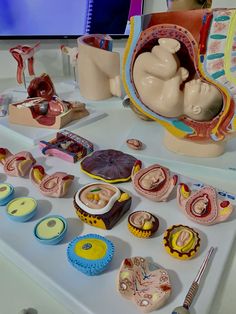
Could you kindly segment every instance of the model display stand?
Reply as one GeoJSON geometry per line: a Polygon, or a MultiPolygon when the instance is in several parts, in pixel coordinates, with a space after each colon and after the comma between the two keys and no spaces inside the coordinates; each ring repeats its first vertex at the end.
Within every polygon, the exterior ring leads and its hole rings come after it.
{"type": "MultiPolygon", "coordinates": [[[[193,269],[198,269],[210,246],[218,247],[207,276],[207,281],[201,289],[193,308],[197,313],[208,314],[212,306],[217,288],[222,279],[235,237],[236,221],[234,216],[225,223],[209,226],[200,225],[189,220],[180,210],[175,199],[165,202],[158,203],[140,197],[132,187],[131,183],[120,183],[119,187],[132,193],[133,205],[129,211],[146,210],[158,217],[160,224],[158,232],[153,238],[143,240],[133,236],[127,228],[127,214],[109,231],[95,228],[87,224],[83,224],[78,218],[74,210],[71,198],[78,189],[78,186],[71,186],[70,197],[64,198],[44,198],[38,189],[30,188],[30,181],[17,177],[7,177],[7,182],[15,187],[23,187],[26,191],[30,191],[30,196],[38,200],[38,210],[39,216],[23,224],[13,222],[6,217],[3,210],[0,221],[0,249],[3,253],[7,257],[36,281],[73,313],[87,314],[89,312],[98,314],[109,313],[118,314],[122,313],[137,314],[137,308],[132,304],[118,295],[115,288],[115,282],[121,262],[128,256],[140,256],[140,251],[144,257],[152,256],[153,261],[157,261],[160,268],[170,269],[170,279],[173,287],[172,296],[166,304],[158,310],[159,314],[170,313],[177,305],[182,304],[186,291],[193,279],[193,269]],[[109,267],[106,271],[98,276],[89,278],[67,263],[66,252],[68,245],[75,237],[93,233],[96,231],[113,242],[116,251],[109,267]],[[162,243],[164,230],[169,226],[181,223],[197,230],[201,238],[201,247],[198,253],[193,259],[185,261],[179,261],[166,253],[162,243]],[[38,221],[34,219],[41,219],[42,215],[62,215],[68,221],[68,231],[59,245],[49,249],[34,239],[33,230],[38,221]],[[91,303],[91,295],[96,296],[91,303]],[[16,233],[20,235],[16,237],[16,233]]],[[[78,171],[78,164],[70,163],[55,157],[43,157],[38,147],[30,152],[36,159],[40,158],[41,164],[46,165],[51,173],[66,169],[68,173],[72,173],[79,177],[79,186],[95,182],[86,175],[78,171]]],[[[200,182],[190,179],[185,179],[180,176],[180,181],[194,187],[200,182]]],[[[147,167],[151,165],[147,159],[143,158],[143,166],[147,167]]],[[[236,204],[235,199],[231,203],[236,204]]],[[[152,164],[158,162],[153,160],[152,164]]]]}

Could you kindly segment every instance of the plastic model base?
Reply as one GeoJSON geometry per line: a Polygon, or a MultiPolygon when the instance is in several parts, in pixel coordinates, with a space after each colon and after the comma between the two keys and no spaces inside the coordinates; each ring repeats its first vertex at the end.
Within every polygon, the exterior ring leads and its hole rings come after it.
{"type": "Polygon", "coordinates": [[[236,139],[229,140],[226,146],[226,152],[224,155],[213,158],[201,158],[184,156],[179,154],[174,153],[168,150],[163,144],[164,132],[163,128],[154,122],[150,122],[142,123],[141,122],[131,130],[128,136],[130,138],[137,138],[145,143],[145,149],[135,152],[132,149],[128,148],[126,144],[123,144],[120,149],[124,152],[139,156],[140,159],[147,157],[148,158],[156,158],[160,164],[168,166],[169,163],[173,164],[173,163],[181,165],[185,163],[185,166],[193,167],[197,167],[205,169],[204,171],[212,171],[213,174],[218,172],[218,175],[226,176],[228,178],[236,179],[236,139]],[[152,134],[156,136],[147,136],[147,134],[152,134]]]}
{"type": "MultiPolygon", "coordinates": [[[[31,144],[38,144],[41,140],[46,139],[44,140],[50,139],[54,136],[55,132],[55,129],[51,129],[41,128],[41,129],[34,127],[28,127],[20,125],[12,124],[8,121],[8,117],[4,117],[0,119],[0,129],[2,128],[3,130],[8,132],[16,137],[17,139],[26,141],[30,143],[31,144]]],[[[73,121],[66,125],[66,129],[70,131],[72,131],[84,126],[88,124],[96,121],[104,117],[105,113],[104,112],[100,112],[92,109],[89,109],[90,114],[82,119],[77,121],[73,121]]]]}

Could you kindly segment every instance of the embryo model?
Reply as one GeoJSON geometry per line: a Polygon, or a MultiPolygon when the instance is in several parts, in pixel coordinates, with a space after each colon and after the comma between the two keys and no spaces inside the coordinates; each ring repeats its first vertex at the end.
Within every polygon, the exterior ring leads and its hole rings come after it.
{"type": "Polygon", "coordinates": [[[236,70],[234,53],[235,9],[205,9],[201,10],[156,13],[133,18],[131,24],[131,31],[124,57],[124,71],[123,76],[125,89],[132,103],[141,113],[158,122],[165,128],[164,144],[170,150],[182,154],[203,157],[214,157],[223,154],[226,141],[235,135],[236,129],[235,101],[236,97],[236,82],[234,74],[236,70]]]}

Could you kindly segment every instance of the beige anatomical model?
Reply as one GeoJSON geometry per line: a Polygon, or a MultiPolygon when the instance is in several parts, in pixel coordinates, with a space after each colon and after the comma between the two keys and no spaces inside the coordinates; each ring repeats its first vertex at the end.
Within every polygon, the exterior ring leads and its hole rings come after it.
{"type": "Polygon", "coordinates": [[[201,121],[210,121],[222,110],[223,98],[219,90],[214,86],[204,82],[198,79],[187,82],[181,91],[181,84],[188,79],[189,73],[187,69],[180,66],[180,62],[176,54],[180,49],[180,42],[174,39],[162,38],[158,40],[159,45],[154,46],[150,52],[141,53],[137,58],[134,64],[133,75],[135,86],[143,103],[151,110],[165,117],[178,117],[185,115],[194,120],[201,121]]]}
{"type": "Polygon", "coordinates": [[[109,98],[113,96],[121,97],[120,74],[120,58],[119,53],[113,52],[111,50],[112,39],[108,36],[102,35],[86,35],[78,38],[78,62],[79,84],[80,91],[82,96],[88,99],[95,100],[100,100],[109,98]]]}

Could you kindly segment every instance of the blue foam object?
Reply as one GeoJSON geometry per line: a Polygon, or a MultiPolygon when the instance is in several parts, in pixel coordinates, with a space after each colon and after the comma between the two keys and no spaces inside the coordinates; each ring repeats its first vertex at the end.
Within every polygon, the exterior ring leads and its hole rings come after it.
{"type": "Polygon", "coordinates": [[[55,245],[62,241],[66,233],[68,226],[68,224],[65,218],[59,215],[53,215],[45,217],[38,222],[35,226],[34,229],[34,235],[35,237],[40,243],[48,245],[55,245]],[[50,239],[44,239],[39,237],[37,233],[37,229],[38,225],[44,220],[49,218],[51,218],[51,219],[55,218],[59,219],[63,222],[64,226],[64,230],[57,236],[54,237],[50,239]]]}
{"type": "Polygon", "coordinates": [[[78,270],[83,273],[89,276],[93,276],[99,274],[105,270],[112,259],[114,254],[114,246],[112,242],[106,238],[101,236],[97,234],[87,234],[87,235],[74,238],[69,244],[67,250],[67,257],[70,264],[78,270]],[[91,243],[89,243],[89,239],[97,239],[101,240],[105,242],[107,246],[107,250],[105,255],[102,259],[92,260],[81,257],[76,254],[74,250],[75,246],[79,241],[83,240],[88,238],[88,242],[84,249],[87,250],[91,249],[92,247],[91,243]]]}
{"type": "Polygon", "coordinates": [[[12,185],[5,183],[4,184],[10,187],[10,191],[8,195],[6,197],[2,198],[0,198],[0,206],[3,206],[7,204],[13,199],[14,193],[14,187],[12,185]]]}

